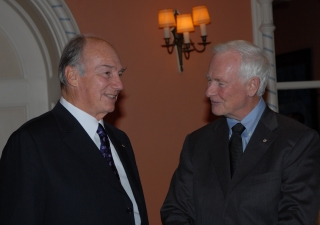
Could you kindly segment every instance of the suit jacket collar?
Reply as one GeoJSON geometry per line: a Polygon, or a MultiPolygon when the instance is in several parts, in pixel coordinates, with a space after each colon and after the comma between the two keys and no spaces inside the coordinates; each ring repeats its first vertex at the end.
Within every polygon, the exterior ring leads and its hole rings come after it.
{"type": "Polygon", "coordinates": [[[208,151],[212,153],[211,154],[216,173],[221,186],[223,192],[226,198],[226,196],[229,185],[231,181],[230,174],[230,165],[228,145],[229,141],[229,129],[227,124],[227,120],[225,118],[217,121],[218,124],[212,130],[213,134],[209,140],[207,144],[208,151]]]}
{"type": "Polygon", "coordinates": [[[247,146],[245,151],[239,160],[238,164],[229,187],[228,192],[228,196],[237,185],[255,166],[263,156],[277,137],[273,131],[278,127],[278,123],[276,117],[276,113],[267,107],[266,108],[260,119],[254,132],[247,146]]]}
{"type": "Polygon", "coordinates": [[[111,183],[117,190],[126,195],[125,191],[118,180],[114,175],[112,169],[106,164],[105,160],[97,149],[96,145],[94,143],[80,124],[72,115],[69,111],[62,106],[59,101],[52,111],[52,112],[56,119],[62,139],[67,146],[78,155],[84,159],[87,163],[91,165],[92,170],[92,174],[100,176],[104,180],[111,183]]]}
{"type": "MultiPolygon", "coordinates": [[[[141,220],[141,224],[148,224],[146,208],[145,207],[145,203],[144,196],[141,185],[140,180],[136,166],[134,158],[134,156],[130,156],[129,153],[133,151],[130,143],[129,140],[124,140],[125,142],[120,141],[116,136],[111,125],[105,123],[105,128],[107,132],[109,137],[113,144],[116,150],[124,168],[128,179],[130,184],[130,186],[139,210],[141,220]]],[[[115,177],[114,174],[113,177],[115,177]]]]}
{"type": "Polygon", "coordinates": [[[275,112],[266,107],[249,142],[243,155],[239,160],[237,168],[231,180],[230,174],[230,165],[229,150],[228,146],[229,142],[229,130],[226,119],[218,120],[216,125],[213,129],[214,134],[208,142],[208,146],[207,147],[211,154],[218,179],[225,197],[227,198],[240,181],[253,169],[276,138],[276,136],[272,131],[278,127],[278,125],[275,112]],[[211,148],[215,145],[214,149],[211,148]]]}
{"type": "Polygon", "coordinates": [[[124,168],[131,187],[133,193],[135,197],[137,203],[138,205],[138,199],[144,194],[142,193],[138,193],[136,192],[141,189],[137,188],[140,187],[139,179],[134,172],[136,170],[133,166],[133,163],[130,158],[126,149],[127,148],[131,148],[131,146],[125,146],[125,144],[120,141],[115,135],[113,131],[111,130],[109,125],[105,123],[105,128],[107,132],[109,137],[113,144],[118,154],[124,168]]]}

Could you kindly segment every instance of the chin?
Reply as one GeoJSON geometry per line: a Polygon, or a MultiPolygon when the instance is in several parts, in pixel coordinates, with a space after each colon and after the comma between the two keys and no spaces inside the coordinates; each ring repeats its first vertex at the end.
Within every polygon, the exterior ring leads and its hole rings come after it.
{"type": "Polygon", "coordinates": [[[212,109],[212,113],[216,116],[220,116],[225,115],[223,113],[218,110],[216,110],[212,109]]]}
{"type": "Polygon", "coordinates": [[[106,104],[101,107],[104,107],[100,109],[102,109],[106,112],[113,112],[115,109],[115,104],[106,104]]]}
{"type": "Polygon", "coordinates": [[[111,108],[106,109],[107,114],[108,113],[112,113],[115,109],[115,107],[111,108]]]}

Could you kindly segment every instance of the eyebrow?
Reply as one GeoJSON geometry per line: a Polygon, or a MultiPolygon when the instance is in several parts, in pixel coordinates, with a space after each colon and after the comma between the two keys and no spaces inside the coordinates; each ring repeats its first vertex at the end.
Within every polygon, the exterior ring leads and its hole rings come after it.
{"type": "MultiPolygon", "coordinates": [[[[101,65],[97,67],[103,66],[101,67],[107,67],[111,69],[114,69],[116,67],[114,66],[113,66],[107,64],[103,64],[105,65],[101,65]]],[[[123,73],[127,68],[123,68],[119,70],[119,73],[123,73]]]]}

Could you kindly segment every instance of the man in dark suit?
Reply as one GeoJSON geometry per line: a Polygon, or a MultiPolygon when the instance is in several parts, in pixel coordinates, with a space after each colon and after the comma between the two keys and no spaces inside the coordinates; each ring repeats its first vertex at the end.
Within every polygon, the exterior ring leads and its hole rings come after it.
{"type": "Polygon", "coordinates": [[[121,76],[124,71],[117,53],[109,43],[101,39],[90,36],[78,35],[69,42],[63,51],[59,66],[59,78],[61,82],[62,97],[53,110],[27,122],[11,135],[4,149],[0,163],[0,225],[96,225],[148,225],[148,220],[144,197],[133,151],[129,139],[125,133],[109,124],[103,122],[103,117],[114,110],[116,100],[123,87],[121,76]]]}
{"type": "Polygon", "coordinates": [[[317,132],[291,119],[276,113],[269,109],[262,98],[270,70],[270,64],[263,51],[250,43],[243,41],[233,41],[214,47],[214,53],[207,75],[208,83],[206,94],[211,101],[213,114],[222,117],[188,135],[183,146],[179,165],[173,176],[168,194],[161,209],[162,224],[235,225],[314,225],[319,207],[320,169],[320,142],[317,132]]]}

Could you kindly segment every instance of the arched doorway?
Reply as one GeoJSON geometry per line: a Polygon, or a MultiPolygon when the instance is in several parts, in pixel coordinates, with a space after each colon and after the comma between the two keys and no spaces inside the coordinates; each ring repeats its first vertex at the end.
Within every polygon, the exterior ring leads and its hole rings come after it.
{"type": "Polygon", "coordinates": [[[0,2],[0,117],[0,154],[10,134],[25,122],[51,109],[60,97],[60,89],[57,71],[58,62],[62,49],[69,39],[79,32],[77,25],[67,6],[63,0],[4,0],[0,2]]]}

